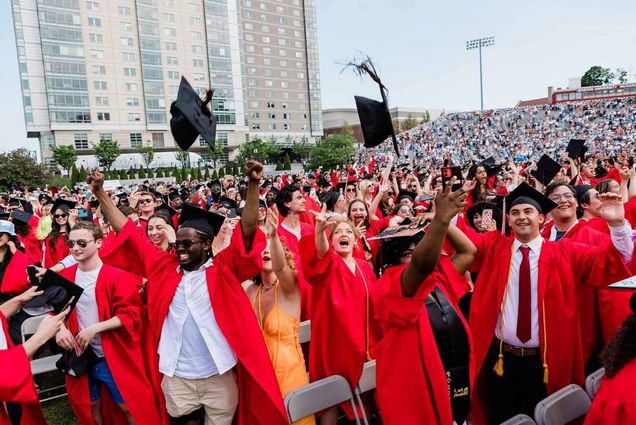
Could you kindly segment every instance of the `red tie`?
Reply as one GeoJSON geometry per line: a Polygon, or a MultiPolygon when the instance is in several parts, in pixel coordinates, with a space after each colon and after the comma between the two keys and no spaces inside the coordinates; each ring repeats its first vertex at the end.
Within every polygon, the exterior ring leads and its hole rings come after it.
{"type": "Polygon", "coordinates": [[[531,278],[529,256],[530,247],[522,246],[520,249],[523,256],[519,271],[519,293],[518,306],[517,329],[517,336],[521,342],[525,343],[530,339],[531,335],[531,278]]]}

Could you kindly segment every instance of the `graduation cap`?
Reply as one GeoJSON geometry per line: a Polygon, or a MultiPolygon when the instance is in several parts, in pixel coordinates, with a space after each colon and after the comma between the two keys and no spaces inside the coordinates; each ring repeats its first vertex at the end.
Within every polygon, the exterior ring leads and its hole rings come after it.
{"type": "Polygon", "coordinates": [[[480,162],[482,163],[478,164],[482,166],[483,166],[486,172],[488,177],[495,175],[500,171],[502,167],[501,165],[497,165],[496,162],[495,158],[492,156],[480,162]]]}
{"type": "Polygon", "coordinates": [[[310,190],[314,187],[311,185],[303,185],[303,192],[307,194],[308,194],[312,191],[310,190]]]}
{"type": "Polygon", "coordinates": [[[320,176],[317,181],[317,185],[322,188],[326,188],[331,186],[331,183],[326,179],[322,176],[320,176]]]}
{"type": "Polygon", "coordinates": [[[561,169],[560,164],[555,161],[547,155],[543,154],[537,163],[537,169],[530,172],[530,174],[536,178],[540,182],[545,186],[547,186],[561,169]]]}
{"type": "Polygon", "coordinates": [[[409,198],[413,203],[417,197],[417,193],[403,190],[400,190],[397,197],[396,203],[399,204],[402,199],[404,199],[409,198]]]}
{"type": "Polygon", "coordinates": [[[47,194],[43,193],[42,193],[38,196],[38,200],[40,201],[44,200],[45,201],[44,204],[52,203],[53,202],[53,198],[47,194]]]}
{"type": "Polygon", "coordinates": [[[335,188],[337,191],[341,191],[344,192],[346,187],[348,183],[343,181],[344,182],[339,182],[337,183],[335,188]]]}
{"type": "Polygon", "coordinates": [[[164,214],[170,217],[171,219],[176,213],[177,215],[177,211],[168,205],[167,203],[163,202],[156,208],[155,212],[164,214]]]}
{"type": "Polygon", "coordinates": [[[398,226],[391,227],[368,239],[369,241],[378,240],[383,240],[398,238],[410,238],[424,231],[425,226],[427,223],[425,219],[419,217],[411,220],[407,218],[401,223],[406,223],[398,226]]]}
{"type": "Polygon", "coordinates": [[[126,192],[122,192],[122,193],[116,195],[119,200],[119,202],[120,204],[124,202],[129,202],[128,195],[126,192]]]}
{"type": "Polygon", "coordinates": [[[321,199],[321,202],[325,203],[327,205],[327,209],[331,211],[333,211],[333,209],[336,203],[341,196],[342,196],[340,192],[336,190],[332,189],[325,193],[321,199]]]}
{"type": "Polygon", "coordinates": [[[225,196],[221,196],[219,200],[219,207],[223,207],[228,209],[232,209],[236,210],[238,206],[237,202],[234,200],[225,196]]]}
{"type": "Polygon", "coordinates": [[[506,213],[509,213],[512,207],[521,204],[529,204],[533,206],[542,214],[547,215],[552,209],[556,208],[557,204],[532,187],[525,183],[522,183],[505,197],[505,203],[506,213]]]}
{"type": "Polygon", "coordinates": [[[208,89],[205,100],[202,100],[193,89],[186,79],[182,76],[176,100],[171,104],[170,111],[172,117],[170,121],[171,131],[174,138],[181,149],[186,150],[194,143],[199,136],[203,137],[209,146],[214,150],[216,130],[216,120],[213,114],[209,111],[208,105],[212,98],[213,91],[208,89]]]}
{"type": "Polygon", "coordinates": [[[585,139],[576,139],[572,138],[574,139],[570,139],[566,148],[566,153],[567,151],[569,157],[573,159],[579,159],[582,161],[588,149],[585,145],[585,139]]]}
{"type": "Polygon", "coordinates": [[[583,185],[579,185],[575,186],[575,190],[578,204],[580,205],[581,201],[584,196],[589,190],[593,189],[593,186],[592,186],[588,184],[581,184],[583,185]]]}
{"type": "Polygon", "coordinates": [[[2,220],[7,221],[10,217],[10,213],[0,212],[0,221],[2,220]]]}
{"type": "Polygon", "coordinates": [[[98,208],[100,205],[98,200],[91,200],[89,203],[89,207],[92,208],[98,208]]]}
{"type": "Polygon", "coordinates": [[[222,225],[226,217],[220,214],[205,210],[189,203],[184,203],[182,211],[178,221],[181,227],[193,228],[198,231],[202,232],[210,237],[215,237],[222,225]]]}
{"type": "Polygon", "coordinates": [[[83,289],[60,275],[48,269],[44,275],[38,289],[44,292],[44,293],[34,298],[21,308],[28,314],[32,316],[44,314],[50,312],[58,314],[68,306],[73,310],[83,292],[83,289]]]}
{"type": "Polygon", "coordinates": [[[388,107],[387,90],[378,75],[374,65],[368,56],[360,63],[351,62],[347,65],[354,68],[354,72],[361,76],[366,74],[378,84],[381,94],[382,102],[359,96],[354,96],[364,139],[364,147],[369,148],[377,146],[390,137],[392,138],[393,146],[397,156],[399,156],[398,145],[388,107]]]}
{"type": "Polygon", "coordinates": [[[13,222],[18,222],[26,224],[28,224],[33,214],[26,211],[18,210],[14,210],[10,215],[13,222]]]}
{"type": "Polygon", "coordinates": [[[215,185],[221,187],[221,183],[219,179],[216,179],[212,180],[206,185],[210,188],[215,185]]]}
{"type": "Polygon", "coordinates": [[[59,209],[61,208],[64,210],[68,210],[76,208],[77,202],[58,198],[53,204],[51,211],[53,213],[59,209]]]}

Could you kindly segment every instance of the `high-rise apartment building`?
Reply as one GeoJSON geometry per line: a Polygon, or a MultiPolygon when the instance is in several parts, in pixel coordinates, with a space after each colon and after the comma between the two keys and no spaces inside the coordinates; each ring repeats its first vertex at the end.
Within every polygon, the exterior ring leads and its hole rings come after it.
{"type": "MultiPolygon", "coordinates": [[[[140,163],[134,149],[149,142],[156,149],[156,165],[168,165],[174,158],[175,144],[170,132],[170,104],[176,97],[181,76],[185,76],[201,96],[209,86],[215,90],[211,106],[217,121],[217,142],[226,147],[224,159],[232,158],[242,142],[254,138],[275,139],[283,145],[305,138],[312,140],[322,135],[320,84],[318,61],[315,0],[12,0],[12,5],[25,118],[28,137],[38,137],[43,160],[52,165],[52,147],[72,144],[77,148],[80,165],[95,166],[92,148],[101,139],[118,140],[123,154],[115,165],[123,168],[140,163]]],[[[199,140],[191,150],[207,159],[205,143],[199,140]]]]}

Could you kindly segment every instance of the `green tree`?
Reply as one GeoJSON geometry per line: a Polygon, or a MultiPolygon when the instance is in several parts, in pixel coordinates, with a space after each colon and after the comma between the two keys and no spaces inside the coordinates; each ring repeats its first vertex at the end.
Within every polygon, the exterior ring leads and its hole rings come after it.
{"type": "Polygon", "coordinates": [[[189,157],[189,153],[186,151],[179,148],[177,148],[177,150],[175,154],[176,159],[181,163],[181,167],[184,168],[187,164],[189,157]]]}
{"type": "Polygon", "coordinates": [[[353,137],[354,133],[353,127],[346,121],[344,121],[338,133],[342,135],[348,135],[353,137]]]}
{"type": "Polygon", "coordinates": [[[420,124],[425,124],[431,121],[429,120],[431,119],[429,111],[425,111],[425,112],[421,121],[420,124]]]}
{"type": "Polygon", "coordinates": [[[109,171],[112,165],[119,156],[121,152],[118,142],[113,140],[107,139],[101,139],[98,144],[93,144],[94,152],[98,160],[100,165],[104,167],[109,171]]]}
{"type": "Polygon", "coordinates": [[[203,174],[203,179],[207,181],[210,179],[210,174],[209,169],[206,165],[204,175],[203,174]]]}
{"type": "Polygon", "coordinates": [[[418,122],[416,118],[413,117],[413,115],[409,113],[407,116],[408,117],[401,122],[402,126],[405,130],[409,130],[417,126],[418,126],[418,122]]]}
{"type": "Polygon", "coordinates": [[[208,148],[210,152],[210,156],[212,163],[213,168],[216,169],[217,161],[221,159],[222,155],[224,152],[224,148],[222,144],[218,142],[214,144],[214,149],[212,149],[208,144],[208,148]]]}
{"type": "Polygon", "coordinates": [[[75,163],[74,162],[69,173],[69,177],[71,181],[71,185],[74,186],[80,181],[79,172],[77,168],[75,163]]]}
{"type": "Polygon", "coordinates": [[[291,162],[288,154],[286,152],[285,154],[283,164],[285,170],[291,170],[291,162]]]}
{"type": "Polygon", "coordinates": [[[71,168],[75,165],[77,158],[77,153],[74,146],[70,145],[60,145],[52,148],[53,158],[56,162],[59,165],[66,171],[69,178],[71,174],[71,168]]]}
{"type": "Polygon", "coordinates": [[[141,145],[136,148],[138,154],[139,153],[142,157],[142,159],[147,172],[149,166],[152,162],[154,158],[154,149],[150,142],[148,140],[148,145],[145,146],[141,145]]]}
{"type": "Polygon", "coordinates": [[[616,71],[616,78],[619,84],[624,84],[628,82],[628,74],[626,70],[622,68],[617,68],[616,71]]]}
{"type": "Polygon", "coordinates": [[[303,136],[299,142],[294,141],[291,148],[294,156],[298,158],[302,161],[308,158],[310,153],[312,149],[312,145],[306,136],[303,136]]]}
{"type": "Polygon", "coordinates": [[[226,174],[225,167],[223,166],[221,166],[219,170],[218,176],[220,177],[218,178],[223,178],[226,174]]]}
{"type": "Polygon", "coordinates": [[[215,180],[219,178],[218,174],[216,169],[214,170],[213,171],[211,176],[211,180],[215,180]]]}
{"type": "Polygon", "coordinates": [[[239,148],[239,153],[236,160],[242,165],[251,160],[255,160],[264,163],[270,158],[274,157],[280,154],[280,145],[279,147],[275,140],[262,141],[264,140],[257,138],[242,144],[239,148]]]}
{"type": "Polygon", "coordinates": [[[85,165],[82,165],[79,170],[79,182],[83,182],[85,181],[88,174],[84,166],[85,165]]]}
{"type": "Polygon", "coordinates": [[[310,160],[308,164],[308,169],[316,169],[320,166],[327,170],[333,169],[346,163],[355,153],[354,145],[356,141],[352,135],[336,134],[331,134],[315,145],[310,154],[310,160]]]}
{"type": "Polygon", "coordinates": [[[120,169],[119,176],[120,180],[124,180],[128,179],[128,174],[126,170],[122,169],[121,171],[120,169]]]}
{"type": "Polygon", "coordinates": [[[596,65],[591,67],[581,78],[581,86],[583,87],[603,85],[611,83],[614,80],[615,76],[609,68],[604,68],[600,66],[596,65]]]}

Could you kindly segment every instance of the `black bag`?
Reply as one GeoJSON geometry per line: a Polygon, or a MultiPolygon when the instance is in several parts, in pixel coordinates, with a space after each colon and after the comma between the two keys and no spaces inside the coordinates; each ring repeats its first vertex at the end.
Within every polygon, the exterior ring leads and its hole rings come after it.
{"type": "Polygon", "coordinates": [[[75,351],[64,351],[62,356],[56,363],[57,369],[63,373],[75,377],[79,377],[85,374],[91,366],[95,364],[97,360],[97,357],[89,346],[79,357],[76,355],[75,351]]]}

